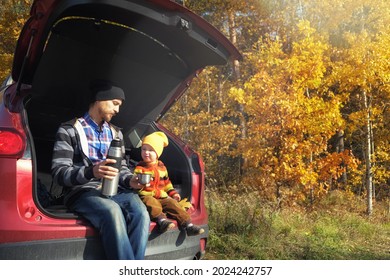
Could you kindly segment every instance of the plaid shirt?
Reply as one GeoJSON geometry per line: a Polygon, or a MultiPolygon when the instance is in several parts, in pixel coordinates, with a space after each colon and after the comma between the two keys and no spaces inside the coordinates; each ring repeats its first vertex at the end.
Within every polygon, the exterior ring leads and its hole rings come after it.
{"type": "Polygon", "coordinates": [[[110,144],[113,138],[112,132],[107,122],[104,122],[101,129],[92,119],[87,112],[82,118],[79,118],[79,121],[83,128],[87,138],[88,142],[88,152],[89,152],[88,156],[94,165],[102,161],[106,158],[110,144]]]}
{"type": "MultiPolygon", "coordinates": [[[[59,185],[64,187],[64,204],[71,203],[73,196],[85,189],[96,188],[101,184],[101,180],[94,177],[93,172],[93,166],[91,161],[88,157],[88,141],[83,127],[80,120],[76,118],[61,124],[57,132],[53,150],[52,167],[52,172],[53,180],[59,185]]],[[[119,180],[119,187],[122,189],[129,189],[129,182],[132,177],[132,173],[127,166],[125,158],[122,159],[119,180]]],[[[119,128],[109,123],[110,132],[105,135],[111,135],[118,138],[123,141],[123,135],[119,128]]],[[[109,144],[109,140],[106,144],[106,150],[109,144]]],[[[124,152],[124,145],[122,149],[124,152]]]]}

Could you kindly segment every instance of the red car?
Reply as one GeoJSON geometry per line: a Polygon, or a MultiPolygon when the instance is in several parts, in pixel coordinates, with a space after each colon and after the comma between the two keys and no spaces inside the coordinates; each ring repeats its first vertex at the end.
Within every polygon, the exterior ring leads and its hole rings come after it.
{"type": "Polygon", "coordinates": [[[23,28],[16,48],[11,78],[3,85],[0,95],[0,259],[105,259],[98,234],[89,223],[66,209],[61,203],[61,188],[52,184],[50,169],[55,134],[60,123],[83,114],[88,104],[87,88],[89,81],[97,77],[112,80],[122,85],[126,94],[126,100],[118,116],[113,119],[114,124],[123,128],[126,150],[130,165],[140,160],[140,139],[146,134],[159,130],[163,131],[169,136],[170,144],[161,157],[169,170],[170,178],[183,197],[188,198],[192,205],[190,212],[194,223],[202,226],[206,231],[199,236],[189,237],[179,230],[158,234],[151,223],[146,259],[199,259],[204,255],[208,236],[208,220],[204,200],[204,166],[199,155],[174,135],[158,124],[158,120],[185,91],[194,77],[207,65],[225,65],[230,58],[240,59],[240,53],[222,34],[204,20],[176,2],[165,0],[34,0],[31,11],[31,16],[23,28]],[[51,192],[51,197],[45,196],[47,191],[51,192]]]}

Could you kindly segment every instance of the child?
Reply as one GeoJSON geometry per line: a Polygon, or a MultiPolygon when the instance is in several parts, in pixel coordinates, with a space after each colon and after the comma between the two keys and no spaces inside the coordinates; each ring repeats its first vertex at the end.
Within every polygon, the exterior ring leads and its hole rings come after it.
{"type": "Polygon", "coordinates": [[[168,176],[167,170],[164,164],[158,159],[163,151],[163,148],[168,145],[168,137],[162,132],[155,132],[143,138],[141,150],[142,161],[138,163],[134,171],[135,174],[131,180],[131,185],[136,186],[139,184],[137,174],[152,174],[152,180],[143,187],[139,192],[141,199],[146,205],[152,221],[156,221],[159,227],[159,231],[162,233],[174,227],[176,225],[167,218],[166,214],[178,221],[178,224],[186,231],[188,236],[198,235],[203,233],[204,229],[192,224],[189,215],[178,202],[181,200],[180,194],[176,192],[168,176]]]}

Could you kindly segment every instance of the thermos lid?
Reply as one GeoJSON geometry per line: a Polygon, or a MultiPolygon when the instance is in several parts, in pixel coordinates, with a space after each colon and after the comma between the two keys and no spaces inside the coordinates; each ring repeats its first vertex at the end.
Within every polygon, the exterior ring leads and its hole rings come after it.
{"type": "Polygon", "coordinates": [[[110,146],[111,147],[121,147],[122,145],[122,141],[118,138],[116,138],[112,140],[110,146]]]}

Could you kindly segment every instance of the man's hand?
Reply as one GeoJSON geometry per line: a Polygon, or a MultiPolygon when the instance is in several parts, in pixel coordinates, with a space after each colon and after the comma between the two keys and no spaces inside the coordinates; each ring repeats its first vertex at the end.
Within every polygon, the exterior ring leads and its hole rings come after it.
{"type": "Polygon", "coordinates": [[[118,174],[119,170],[111,166],[106,165],[108,164],[112,164],[116,162],[116,160],[114,159],[106,159],[93,167],[93,174],[95,178],[103,178],[110,179],[110,180],[114,179],[117,174],[118,174]]]}

